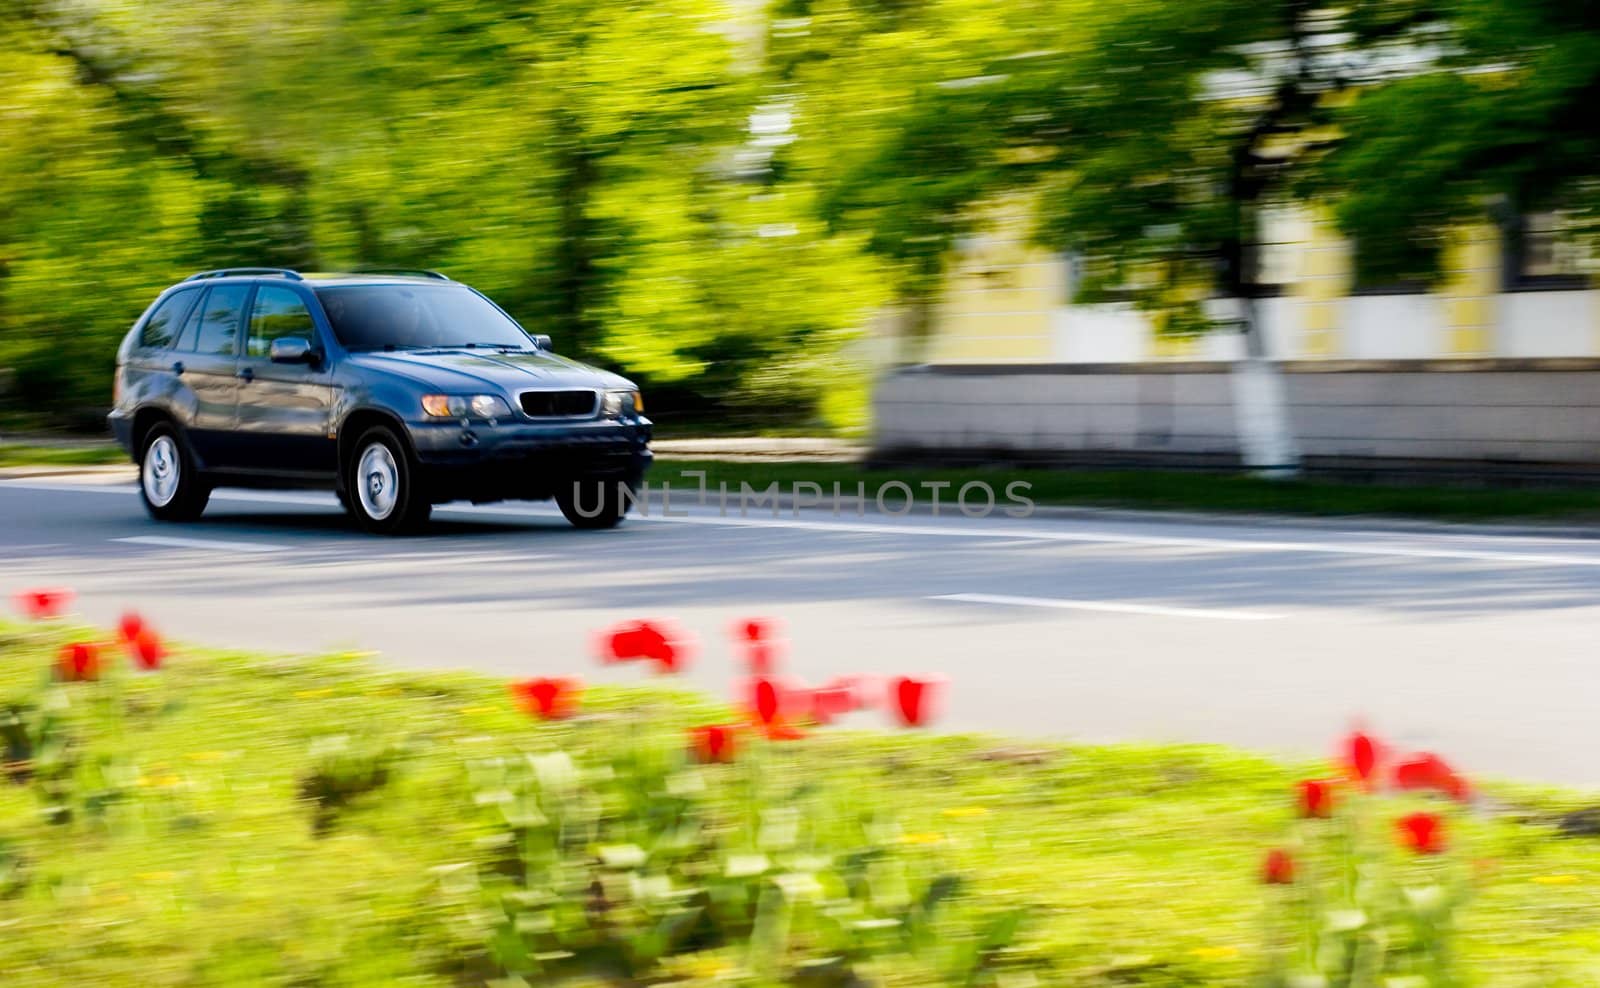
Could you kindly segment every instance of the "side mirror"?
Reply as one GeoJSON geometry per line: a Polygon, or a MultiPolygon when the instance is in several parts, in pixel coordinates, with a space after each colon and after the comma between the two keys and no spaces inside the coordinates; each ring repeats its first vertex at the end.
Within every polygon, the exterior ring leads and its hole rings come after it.
{"type": "Polygon", "coordinates": [[[553,349],[553,344],[551,336],[547,334],[534,334],[532,338],[539,349],[548,351],[553,349]]]}
{"type": "Polygon", "coordinates": [[[269,358],[273,363],[314,365],[319,362],[320,356],[307,339],[291,337],[275,339],[270,344],[269,358]]]}

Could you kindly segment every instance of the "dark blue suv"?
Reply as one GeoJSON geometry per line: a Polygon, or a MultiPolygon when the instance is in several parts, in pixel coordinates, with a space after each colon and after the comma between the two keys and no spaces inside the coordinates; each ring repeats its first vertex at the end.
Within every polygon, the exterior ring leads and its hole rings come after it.
{"type": "Polygon", "coordinates": [[[433,271],[312,275],[283,269],[239,268],[199,273],[163,292],[134,325],[118,350],[112,430],[140,467],[140,494],[152,517],[190,521],[202,513],[214,486],[333,489],[364,529],[385,534],[415,529],[426,521],[433,504],[450,500],[555,499],[567,519],[581,528],[609,528],[621,522],[651,460],[651,429],[637,387],[625,378],[553,354],[546,336],[531,336],[486,296],[433,271]]]}

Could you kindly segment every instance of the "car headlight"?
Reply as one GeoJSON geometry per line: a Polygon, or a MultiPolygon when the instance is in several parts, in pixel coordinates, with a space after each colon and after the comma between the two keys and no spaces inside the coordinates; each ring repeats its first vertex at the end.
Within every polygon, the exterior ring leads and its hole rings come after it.
{"type": "Polygon", "coordinates": [[[486,394],[466,396],[432,394],[423,396],[421,404],[426,415],[437,418],[466,418],[493,419],[508,416],[511,410],[506,402],[497,396],[486,394]]]}
{"type": "Polygon", "coordinates": [[[601,404],[601,413],[603,417],[614,418],[626,415],[637,415],[643,411],[642,397],[638,391],[608,391],[603,396],[601,404]]]}

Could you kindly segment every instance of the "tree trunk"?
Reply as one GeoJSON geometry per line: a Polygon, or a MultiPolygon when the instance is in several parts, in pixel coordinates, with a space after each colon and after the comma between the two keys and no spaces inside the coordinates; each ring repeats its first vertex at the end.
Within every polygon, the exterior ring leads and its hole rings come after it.
{"type": "Polygon", "coordinates": [[[1289,417],[1282,370],[1269,356],[1259,321],[1255,299],[1242,292],[1240,298],[1246,354],[1233,365],[1232,388],[1236,427],[1244,465],[1257,476],[1282,479],[1298,477],[1301,469],[1300,454],[1289,417]]]}

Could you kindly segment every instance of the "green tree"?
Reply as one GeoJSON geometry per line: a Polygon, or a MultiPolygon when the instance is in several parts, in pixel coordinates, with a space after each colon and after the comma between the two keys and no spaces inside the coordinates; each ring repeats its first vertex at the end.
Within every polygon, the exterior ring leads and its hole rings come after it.
{"type": "Polygon", "coordinates": [[[1079,301],[1132,298],[1167,332],[1194,333],[1210,328],[1205,301],[1218,296],[1234,299],[1248,354],[1237,380],[1241,429],[1247,463],[1293,471],[1297,458],[1256,312],[1258,216],[1264,207],[1293,198],[1327,151],[1334,104],[1329,95],[1360,81],[1347,76],[1356,61],[1341,28],[1345,10],[1311,0],[1206,0],[1178,5],[1160,0],[1133,0],[1117,4],[1059,5],[1024,36],[1031,43],[968,74],[925,90],[883,151],[854,177],[852,196],[863,197],[899,169],[902,177],[876,221],[876,233],[915,230],[913,222],[952,221],[966,204],[1009,190],[1029,189],[1039,196],[1039,240],[1080,258],[1079,301]]]}
{"type": "Polygon", "coordinates": [[[337,268],[366,265],[440,267],[487,290],[534,330],[553,333],[563,351],[611,362],[712,408],[750,407],[790,421],[832,393],[833,355],[854,336],[879,298],[875,272],[850,237],[831,237],[814,219],[814,189],[802,183],[749,181],[736,165],[764,91],[750,5],[709,0],[501,0],[433,5],[407,0],[197,0],[180,8],[89,0],[19,0],[18,14],[3,25],[6,140],[0,160],[0,362],[18,371],[12,408],[92,407],[108,399],[114,343],[157,290],[193,268],[245,263],[337,268]]]}
{"type": "Polygon", "coordinates": [[[1367,274],[1393,277],[1437,274],[1440,250],[1451,226],[1491,215],[1557,207],[1571,212],[1581,235],[1594,237],[1600,175],[1600,7],[1572,0],[1388,0],[1364,6],[1352,25],[1367,44],[1420,54],[1412,71],[1360,95],[1339,118],[1347,137],[1329,160],[1323,182],[1329,196],[1337,196],[1339,224],[1363,245],[1357,260],[1367,274]]]}

